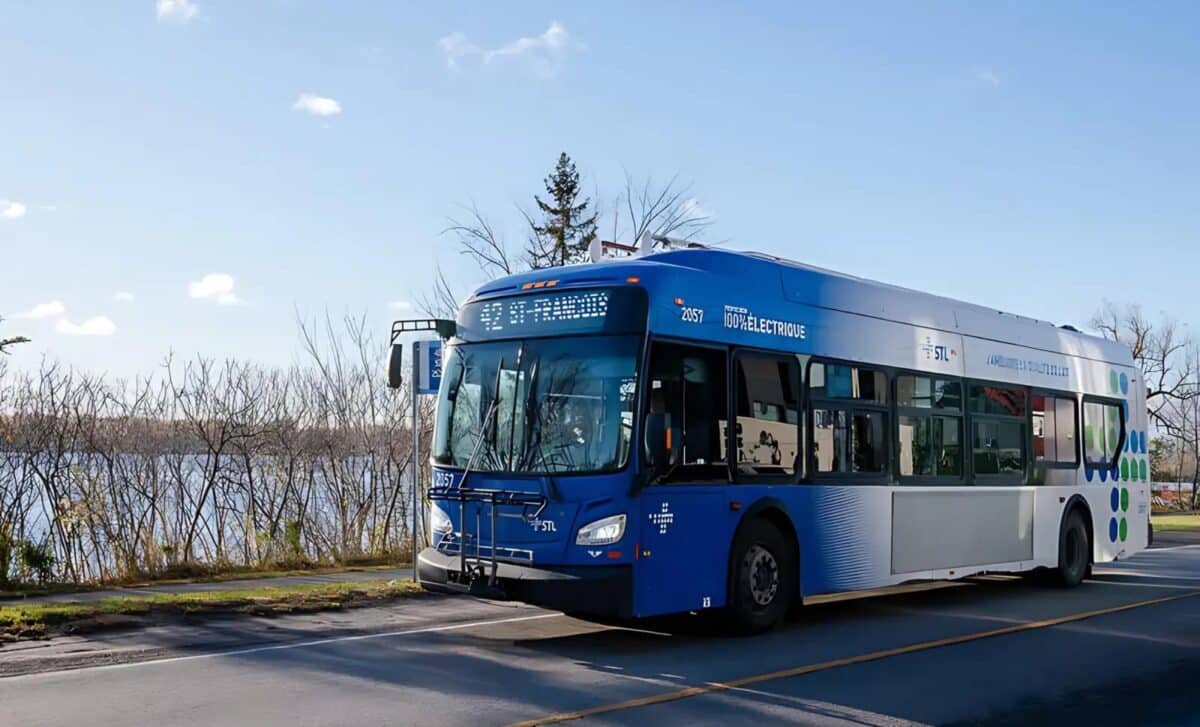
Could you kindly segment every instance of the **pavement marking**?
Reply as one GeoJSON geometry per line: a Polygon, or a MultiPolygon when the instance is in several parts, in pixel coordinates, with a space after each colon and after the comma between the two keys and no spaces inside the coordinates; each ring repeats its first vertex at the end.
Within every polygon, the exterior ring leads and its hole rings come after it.
{"type": "Polygon", "coordinates": [[[420,634],[455,631],[479,627],[562,617],[563,613],[543,613],[534,615],[471,622],[387,632],[334,637],[297,642],[267,645],[165,658],[35,672],[1,678],[0,681],[5,681],[72,672],[82,672],[108,670],[174,663],[219,657],[236,656],[304,648],[342,642],[360,641],[420,634]]]}
{"type": "Polygon", "coordinates": [[[609,713],[654,705],[738,689],[748,685],[805,675],[817,672],[985,639],[1047,628],[1126,611],[1200,596],[1200,589],[1127,604],[1017,624],[1000,628],[898,647],[719,682],[710,682],[669,692],[567,712],[561,712],[530,720],[514,723],[509,727],[529,727],[566,722],[609,713]]]}

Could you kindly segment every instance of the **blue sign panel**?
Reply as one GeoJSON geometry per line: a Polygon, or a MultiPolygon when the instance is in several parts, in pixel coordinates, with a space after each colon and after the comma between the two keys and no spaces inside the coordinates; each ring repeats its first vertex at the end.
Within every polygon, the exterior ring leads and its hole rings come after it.
{"type": "Polygon", "coordinates": [[[418,394],[437,394],[442,374],[443,352],[443,343],[440,339],[430,341],[420,341],[416,343],[417,349],[416,361],[418,370],[416,374],[417,390],[418,394]]]}

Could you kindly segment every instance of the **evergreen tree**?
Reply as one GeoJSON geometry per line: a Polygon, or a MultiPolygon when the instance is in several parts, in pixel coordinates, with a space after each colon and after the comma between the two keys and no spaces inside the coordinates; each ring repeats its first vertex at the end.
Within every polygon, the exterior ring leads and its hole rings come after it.
{"type": "Polygon", "coordinates": [[[586,260],[589,247],[596,235],[596,215],[594,211],[589,214],[590,198],[580,200],[580,177],[571,158],[564,152],[560,156],[553,173],[544,179],[548,201],[535,194],[535,200],[543,218],[540,224],[530,220],[531,234],[527,251],[530,267],[535,269],[559,266],[586,260]]]}

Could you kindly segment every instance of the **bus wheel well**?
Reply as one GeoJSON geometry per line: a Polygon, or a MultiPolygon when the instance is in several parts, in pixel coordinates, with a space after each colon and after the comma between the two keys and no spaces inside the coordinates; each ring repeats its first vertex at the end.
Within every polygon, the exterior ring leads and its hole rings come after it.
{"type": "MultiPolygon", "coordinates": [[[[755,520],[765,520],[777,528],[791,544],[796,563],[798,567],[800,563],[799,542],[797,533],[790,517],[779,503],[767,500],[756,503],[750,507],[742,518],[731,542],[737,542],[737,533],[749,523],[755,520]]],[[[734,558],[736,557],[731,548],[729,556],[729,571],[732,576],[734,558]]],[[[798,599],[799,595],[799,577],[796,582],[797,593],[793,595],[798,599]]],[[[727,585],[732,595],[732,577],[727,585]]]]}
{"type": "Polygon", "coordinates": [[[1089,506],[1085,498],[1079,495],[1074,495],[1068,501],[1063,511],[1062,518],[1060,521],[1060,533],[1064,522],[1065,523],[1071,512],[1078,511],[1082,517],[1087,534],[1090,547],[1089,558],[1089,562],[1094,562],[1096,542],[1094,535],[1093,517],[1089,506]]]}

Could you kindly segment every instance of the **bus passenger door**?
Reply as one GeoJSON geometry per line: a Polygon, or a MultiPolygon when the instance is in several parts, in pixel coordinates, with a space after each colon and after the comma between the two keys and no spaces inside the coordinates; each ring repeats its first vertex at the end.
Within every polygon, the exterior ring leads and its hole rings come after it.
{"type": "Polygon", "coordinates": [[[635,569],[634,607],[637,617],[721,607],[725,603],[728,539],[717,534],[728,528],[717,520],[728,512],[724,488],[693,486],[662,486],[647,489],[643,494],[638,558],[635,569]]]}
{"type": "Polygon", "coordinates": [[[649,432],[648,437],[661,437],[659,457],[651,483],[642,490],[633,608],[638,616],[715,608],[724,605],[729,541],[729,498],[727,351],[723,348],[656,342],[652,343],[647,390],[648,422],[665,423],[665,432],[649,432]]]}

